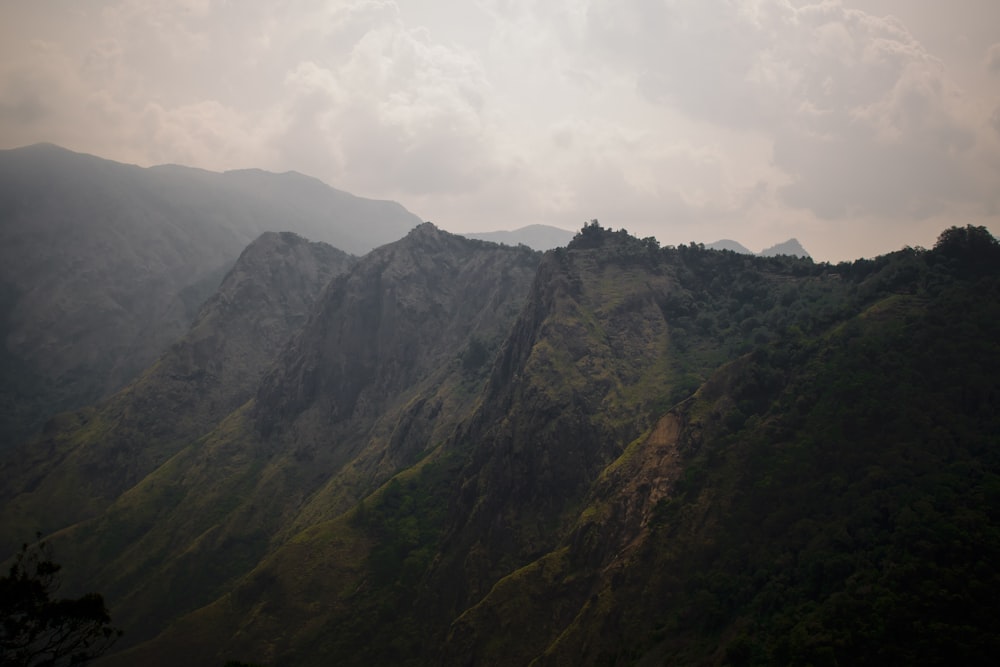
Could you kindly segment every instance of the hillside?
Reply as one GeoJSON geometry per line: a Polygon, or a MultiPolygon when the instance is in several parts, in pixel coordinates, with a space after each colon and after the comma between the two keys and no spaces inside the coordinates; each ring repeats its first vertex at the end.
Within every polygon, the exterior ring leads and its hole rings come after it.
{"type": "MultiPolygon", "coordinates": [[[[450,235],[424,223],[400,241],[374,250],[330,283],[292,339],[248,398],[203,431],[190,431],[188,439],[171,438],[172,451],[134,485],[125,485],[106,510],[76,525],[65,524],[54,540],[81,568],[67,586],[96,586],[107,592],[128,617],[126,641],[137,641],[172,617],[210,601],[221,589],[299,531],[345,510],[395,474],[426,457],[475,404],[489,357],[524,297],[540,255],[526,248],[507,248],[450,235]]],[[[59,442],[84,440],[77,448],[78,458],[107,458],[106,436],[91,439],[89,426],[70,423],[54,436],[59,442]]],[[[152,423],[193,421],[204,401],[186,401],[149,416],[152,423]]],[[[143,389],[160,395],[176,390],[169,377],[145,377],[124,396],[143,389]]],[[[39,484],[60,485],[59,476],[47,475],[39,484]]]]}
{"type": "Polygon", "coordinates": [[[568,664],[988,664],[1000,644],[1000,627],[989,610],[1000,588],[994,563],[998,553],[998,384],[999,246],[994,242],[976,247],[944,241],[931,253],[902,252],[873,262],[857,262],[819,279],[842,284],[841,299],[830,299],[808,319],[791,322],[789,332],[720,367],[693,395],[675,406],[596,478],[585,503],[550,550],[510,573],[450,626],[444,662],[568,664]]]}
{"type": "Polygon", "coordinates": [[[171,346],[163,356],[138,379],[119,392],[96,405],[53,418],[41,436],[9,452],[0,463],[0,549],[10,551],[26,536],[38,531],[49,533],[97,514],[120,495],[251,398],[260,381],[288,338],[304,324],[320,294],[333,277],[347,270],[356,260],[327,244],[310,242],[294,234],[267,232],[248,246],[212,297],[201,308],[189,332],[171,346]]]}
{"type": "MultiPolygon", "coordinates": [[[[911,250],[834,266],[788,256],[754,257],[690,246],[666,247],[594,224],[587,225],[567,247],[539,254],[456,237],[427,224],[363,258],[331,282],[244,403],[216,421],[91,519],[56,532],[52,541],[76,568],[66,585],[99,589],[128,633],[119,653],[102,664],[222,665],[229,658],[274,665],[365,664],[461,665],[554,664],[986,664],[1000,647],[1000,630],[991,609],[998,594],[1000,475],[1000,245],[982,228],[947,229],[933,250],[911,250]]],[[[62,438],[77,438],[86,430],[68,423],[62,438]]]]}
{"type": "Polygon", "coordinates": [[[50,145],[0,151],[0,341],[0,450],[36,432],[47,418],[60,411],[87,405],[123,386],[154,362],[168,345],[185,333],[198,311],[243,250],[264,231],[291,231],[353,253],[361,253],[400,237],[421,221],[397,204],[356,198],[302,175],[244,171],[221,174],[174,166],[145,169],[75,153],[50,145]]]}

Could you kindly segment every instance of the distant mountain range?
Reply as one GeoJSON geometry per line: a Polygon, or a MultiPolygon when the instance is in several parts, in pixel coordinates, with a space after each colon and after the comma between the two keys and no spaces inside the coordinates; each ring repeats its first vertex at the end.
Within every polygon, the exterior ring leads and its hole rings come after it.
{"type": "Polygon", "coordinates": [[[547,250],[568,245],[575,233],[556,227],[537,224],[525,226],[511,231],[499,231],[480,233],[464,233],[466,237],[510,245],[524,245],[537,250],[547,250]]]}
{"type": "Polygon", "coordinates": [[[765,257],[770,257],[784,255],[806,258],[811,256],[801,245],[797,239],[793,238],[786,241],[764,249],[757,253],[755,253],[736,241],[725,239],[708,244],[704,247],[719,250],[726,250],[742,254],[757,255],[765,257]]]}
{"type": "MultiPolygon", "coordinates": [[[[522,244],[537,250],[547,250],[568,245],[576,233],[548,225],[530,225],[510,231],[499,231],[479,233],[464,233],[465,237],[512,245],[522,244]]],[[[811,256],[797,240],[793,238],[755,253],[736,241],[725,239],[704,245],[706,248],[731,251],[736,253],[769,257],[784,255],[806,258],[811,256]]]]}

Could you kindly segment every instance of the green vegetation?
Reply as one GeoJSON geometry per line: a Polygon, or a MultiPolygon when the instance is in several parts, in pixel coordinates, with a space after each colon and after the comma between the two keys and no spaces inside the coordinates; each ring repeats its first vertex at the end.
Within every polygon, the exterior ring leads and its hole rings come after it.
{"type": "MultiPolygon", "coordinates": [[[[182,614],[161,636],[120,655],[120,663],[169,664],[180,655],[201,654],[218,665],[231,655],[276,664],[637,664],[765,665],[986,664],[1000,652],[1000,623],[993,612],[1000,588],[1000,247],[984,228],[947,229],[932,250],[908,248],[882,257],[832,266],[792,257],[755,257],[691,246],[665,247],[590,222],[569,246],[545,255],[523,308],[513,322],[488,310],[471,309],[469,318],[495,317],[484,327],[445,318],[468,300],[432,301],[448,281],[433,272],[419,292],[383,310],[383,294],[366,286],[358,304],[298,339],[259,397],[122,494],[98,520],[65,532],[91,557],[135,554],[127,568],[121,555],[103,571],[137,619],[182,614]],[[330,331],[360,322],[353,312],[381,322],[378,336],[359,330],[338,338],[330,331]],[[441,345],[411,369],[417,340],[441,345]],[[369,356],[363,374],[348,374],[360,350],[369,356]]],[[[424,244],[453,242],[426,228],[424,244]]]]}
{"type": "Polygon", "coordinates": [[[362,501],[352,516],[353,526],[368,533],[376,545],[368,557],[368,566],[374,585],[392,590],[395,595],[412,597],[420,583],[421,577],[437,552],[445,524],[448,497],[451,491],[450,482],[461,467],[455,456],[448,458],[435,458],[426,462],[411,474],[400,475],[392,479],[369,501],[362,501]]]}
{"type": "Polygon", "coordinates": [[[367,591],[356,599],[350,624],[341,623],[338,655],[349,661],[384,660],[413,664],[542,660],[546,664],[630,664],[645,656],[672,664],[985,664],[1000,648],[1000,627],[990,609],[1000,593],[1000,516],[1000,388],[1000,275],[996,241],[978,229],[946,233],[933,251],[907,249],[886,257],[830,267],[794,258],[753,258],[691,246],[662,249],[591,224],[561,257],[564,274],[546,283],[548,309],[523,357],[521,383],[505,384],[507,412],[448,444],[454,453],[471,452],[460,467],[434,476],[432,467],[389,484],[374,503],[359,508],[355,520],[373,538],[367,591]],[[647,451],[652,419],[670,407],[681,424],[673,470],[647,451]],[[668,494],[643,507],[651,481],[666,474],[668,494]],[[356,640],[373,632],[392,641],[358,654],[356,640]],[[426,653],[426,644],[443,644],[442,654],[426,653]]]}
{"type": "Polygon", "coordinates": [[[580,661],[607,659],[627,663],[647,653],[670,664],[792,665],[989,664],[1000,649],[1000,626],[992,609],[1000,591],[1000,410],[1000,348],[1000,248],[983,229],[946,232],[933,251],[908,251],[870,265],[839,267],[861,279],[844,293],[853,315],[763,346],[716,374],[692,401],[677,410],[689,423],[680,441],[684,467],[670,495],[651,508],[651,534],[620,577],[602,590],[615,599],[607,615],[591,609],[582,628],[616,637],[580,661]],[[643,631],[651,614],[659,618],[655,629],[643,631]]]}
{"type": "MultiPolygon", "coordinates": [[[[675,575],[684,582],[673,599],[663,632],[687,643],[699,635],[707,648],[722,642],[734,664],[986,664],[1000,646],[1000,627],[990,610],[1000,590],[995,564],[1000,556],[1000,533],[996,514],[1000,476],[997,415],[981,399],[996,387],[997,359],[955,339],[950,326],[888,334],[880,323],[865,326],[852,341],[839,335],[820,348],[824,357],[807,366],[781,393],[762,391],[776,402],[760,411],[745,406],[739,427],[726,417],[712,438],[712,448],[694,456],[678,489],[680,509],[698,506],[717,521],[711,531],[697,530],[688,520],[664,521],[662,539],[687,552],[672,565],[675,575]]],[[[741,375],[756,392],[756,364],[741,375]]],[[[932,320],[940,313],[936,302],[926,315],[932,320]]],[[[1000,333],[995,324],[986,332],[993,341],[1000,333]]]]}

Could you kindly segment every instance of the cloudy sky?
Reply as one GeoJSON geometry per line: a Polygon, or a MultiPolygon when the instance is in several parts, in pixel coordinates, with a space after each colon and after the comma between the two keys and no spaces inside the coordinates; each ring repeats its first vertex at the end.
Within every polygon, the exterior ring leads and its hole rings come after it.
{"type": "Polygon", "coordinates": [[[755,250],[795,236],[819,259],[850,259],[913,245],[927,245],[949,224],[981,224],[1000,235],[1000,3],[995,0],[546,0],[270,0],[0,0],[0,148],[45,141],[141,166],[172,162],[215,170],[248,167],[304,172],[357,195],[397,200],[418,215],[452,231],[508,229],[539,222],[576,230],[588,219],[668,243],[733,238],[755,250]]]}

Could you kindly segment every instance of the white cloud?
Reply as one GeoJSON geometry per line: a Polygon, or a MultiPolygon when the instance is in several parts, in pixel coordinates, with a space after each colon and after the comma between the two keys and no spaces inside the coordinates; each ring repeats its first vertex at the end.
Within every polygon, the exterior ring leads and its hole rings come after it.
{"type": "Polygon", "coordinates": [[[365,12],[348,12],[335,17],[335,34],[351,34],[351,49],[338,61],[298,63],[284,79],[289,101],[284,104],[284,129],[273,138],[276,148],[290,161],[303,154],[324,174],[335,170],[339,181],[352,183],[366,191],[388,188],[395,196],[475,190],[495,167],[487,140],[489,129],[484,117],[489,84],[476,58],[468,53],[431,42],[424,31],[406,28],[399,20],[377,21],[365,12]]]}
{"type": "Polygon", "coordinates": [[[974,116],[936,58],[932,57],[896,18],[878,18],[832,1],[797,7],[781,0],[736,3],[710,0],[665,3],[593,1],[589,32],[602,48],[601,57],[633,71],[639,91],[651,101],[683,111],[692,117],[750,132],[762,132],[773,138],[774,162],[793,181],[780,191],[785,202],[829,219],[873,213],[893,217],[922,217],[945,208],[951,201],[988,196],[986,191],[975,192],[973,174],[984,166],[971,150],[979,132],[974,116]]]}
{"type": "Polygon", "coordinates": [[[963,14],[960,40],[948,20],[959,10],[924,2],[917,10],[902,0],[843,0],[879,10],[850,9],[838,0],[807,4],[785,0],[552,0],[482,0],[460,7],[437,0],[289,0],[282,2],[107,0],[102,4],[15,3],[0,26],[0,141],[5,147],[42,140],[138,163],[177,162],[213,169],[244,167],[303,171],[357,194],[397,199],[423,217],[453,229],[498,228],[543,221],[573,228],[588,218],[677,241],[730,235],[756,247],[794,235],[836,240],[846,236],[825,230],[866,221],[896,230],[925,228],[923,220],[993,221],[1000,206],[995,184],[1000,178],[1000,101],[987,85],[1000,66],[1000,47],[993,34],[963,14]],[[919,18],[921,40],[902,22],[885,14],[893,7],[919,18]]]}
{"type": "Polygon", "coordinates": [[[990,73],[995,75],[1000,74],[1000,42],[992,44],[988,49],[985,60],[985,64],[986,68],[990,73]]]}

